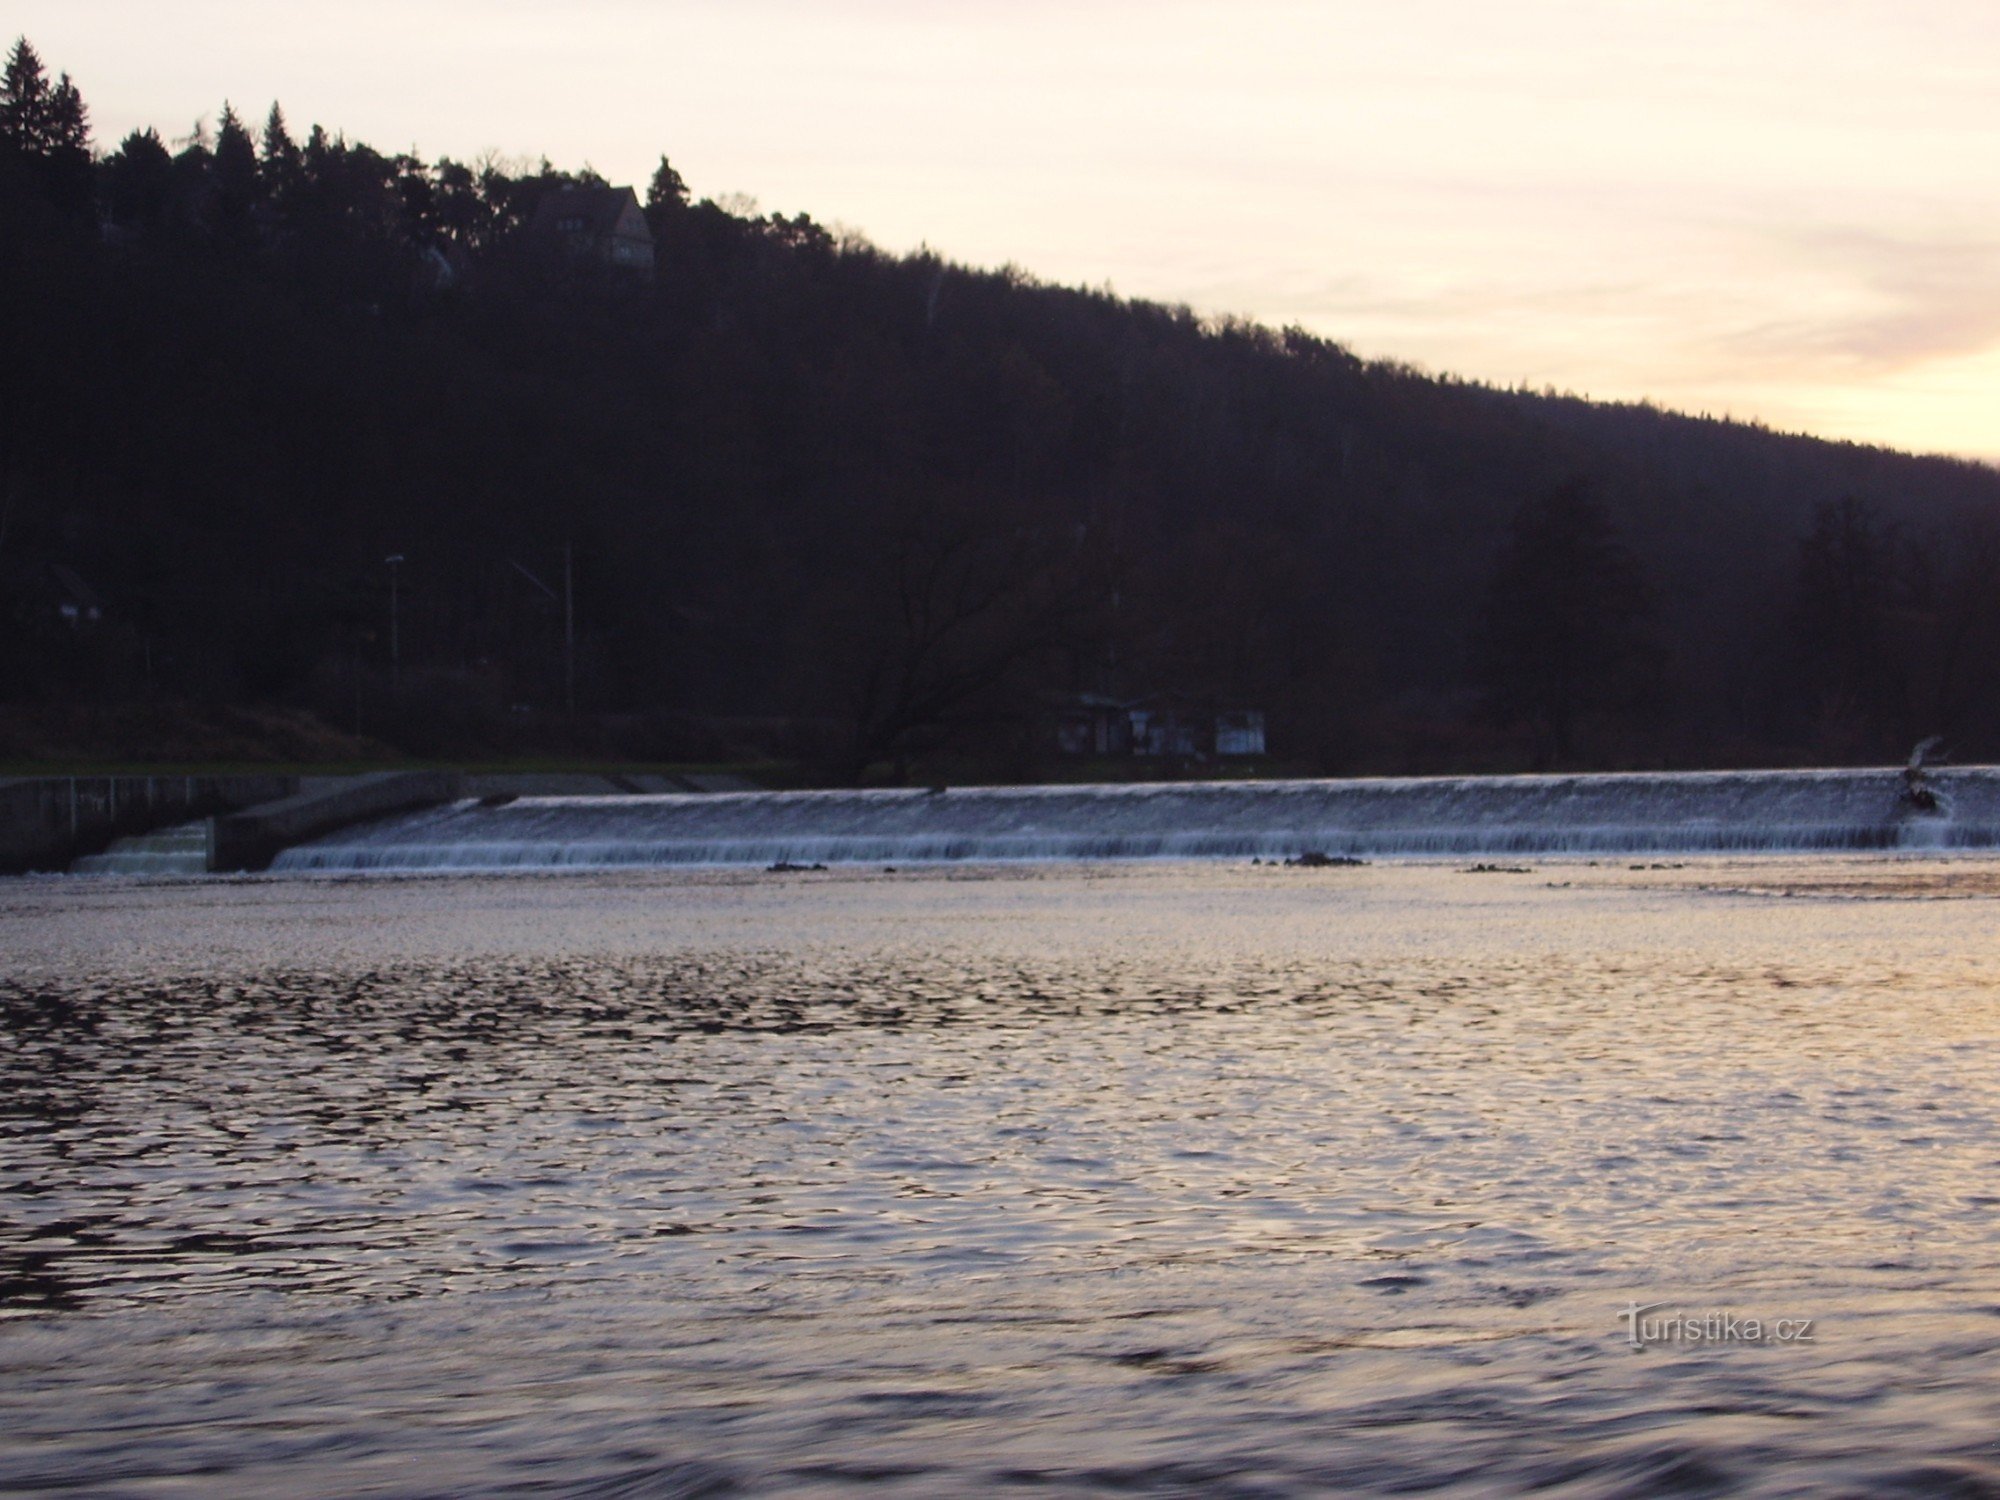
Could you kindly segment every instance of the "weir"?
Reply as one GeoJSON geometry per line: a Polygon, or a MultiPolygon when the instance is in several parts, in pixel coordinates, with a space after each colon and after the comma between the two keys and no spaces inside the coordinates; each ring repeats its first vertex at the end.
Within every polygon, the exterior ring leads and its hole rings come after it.
{"type": "Polygon", "coordinates": [[[291,871],[568,869],[661,866],[1286,857],[1310,850],[1349,856],[2000,849],[2000,767],[1931,772],[1932,807],[1911,804],[1900,771],[1778,771],[1295,781],[521,798],[496,806],[470,798],[344,830],[282,851],[272,868],[291,871]]]}

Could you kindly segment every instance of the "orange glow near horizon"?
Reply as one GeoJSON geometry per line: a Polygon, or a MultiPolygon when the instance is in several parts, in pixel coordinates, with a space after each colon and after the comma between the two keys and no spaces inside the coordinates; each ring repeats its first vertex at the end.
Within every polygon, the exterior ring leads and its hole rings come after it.
{"type": "Polygon", "coordinates": [[[229,99],[249,118],[279,98],[297,129],[316,121],[387,150],[541,156],[642,185],[664,151],[702,197],[742,193],[907,251],[925,243],[955,259],[1310,329],[1356,350],[1487,381],[1659,404],[1906,449],[2000,458],[2000,208],[1993,185],[2000,133],[1989,82],[2000,55],[2000,8],[1941,0],[1406,0],[1394,7],[1298,0],[1011,0],[1007,5],[906,0],[580,0],[559,10],[514,0],[362,0],[309,14],[242,0],[192,0],[166,11],[131,0],[20,0],[9,20],[84,91],[102,149],[141,124],[175,137],[229,99]]]}

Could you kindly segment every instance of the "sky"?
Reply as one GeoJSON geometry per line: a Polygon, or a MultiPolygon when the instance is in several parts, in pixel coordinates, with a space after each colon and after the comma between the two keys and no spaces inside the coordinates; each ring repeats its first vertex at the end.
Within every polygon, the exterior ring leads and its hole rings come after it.
{"type": "Polygon", "coordinates": [[[314,121],[391,152],[542,157],[642,187],[665,152],[699,197],[749,196],[766,210],[805,212],[897,251],[926,245],[954,259],[1280,325],[1297,323],[1363,354],[1486,381],[1749,419],[1837,438],[2000,461],[2000,6],[1989,0],[798,0],[352,0],[312,7],[253,0],[14,0],[6,22],[80,85],[102,148],[140,124],[180,137],[228,100],[256,120],[276,98],[299,134],[314,121]]]}

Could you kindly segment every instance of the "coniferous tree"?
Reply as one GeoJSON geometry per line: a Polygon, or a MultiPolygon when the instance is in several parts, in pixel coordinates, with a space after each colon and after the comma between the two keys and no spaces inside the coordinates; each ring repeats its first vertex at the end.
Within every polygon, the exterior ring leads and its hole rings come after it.
{"type": "Polygon", "coordinates": [[[65,152],[88,152],[89,134],[87,111],[79,91],[68,74],[64,72],[50,95],[47,153],[53,155],[65,152]]]}
{"type": "MultiPolygon", "coordinates": [[[[0,622],[33,612],[36,569],[71,566],[105,596],[105,638],[145,618],[145,678],[106,657],[0,657],[0,692],[116,694],[155,675],[166,691],[353,704],[358,674],[387,670],[380,556],[444,558],[403,605],[427,613],[409,669],[534,705],[547,618],[522,621],[482,569],[511,579],[558,492],[587,582],[577,630],[580,706],[782,725],[784,754],[849,752],[849,770],[1037,743],[1036,715],[1063,693],[1159,694],[1265,710],[1282,763],[1340,770],[1473,770],[1505,762],[1467,710],[1465,644],[1477,626],[1489,702],[1552,764],[1780,759],[1812,741],[1827,755],[1898,754],[1922,733],[1947,732],[1962,759],[2000,751],[2000,549],[1972,524],[2000,513],[2000,485],[1989,469],[1427,378],[1310,338],[877,250],[746,202],[696,203],[664,158],[645,194],[662,268],[651,283],[537,279],[508,245],[548,193],[594,177],[493,160],[429,165],[318,130],[301,146],[274,108],[259,135],[234,116],[172,144],[135,132],[90,175],[111,236],[46,210],[61,195],[51,163],[88,153],[83,98],[21,42],[0,80],[0,321],[33,356],[0,380],[0,622]],[[1616,507],[1542,499],[1517,519],[1481,612],[1477,545],[1524,473],[1587,463],[1616,507]],[[1635,551],[1646,556],[1685,690],[1652,722],[1636,711],[1658,669],[1635,551]],[[422,296],[435,244],[470,295],[422,296]],[[1811,515],[1817,498],[1862,494],[1862,515],[1811,515]],[[223,234],[225,181],[241,220],[223,234]]],[[[487,705],[465,733],[512,735],[487,705]]]]}
{"type": "Polygon", "coordinates": [[[1658,678],[1659,657],[1650,634],[1654,598],[1640,562],[1618,536],[1607,511],[1582,481],[1572,481],[1520,507],[1489,586],[1481,620],[1480,654],[1492,706],[1504,720],[1526,724],[1532,733],[1537,766],[1548,770],[1576,763],[1579,731],[1588,715],[1619,715],[1637,708],[1658,678]]]}
{"type": "Polygon", "coordinates": [[[73,214],[86,214],[91,207],[93,166],[90,150],[88,116],[81,94],[67,73],[62,74],[50,96],[47,147],[42,168],[46,194],[57,207],[73,214]]]}
{"type": "Polygon", "coordinates": [[[1814,728],[1824,747],[1844,753],[1865,749],[1890,752],[1905,705],[1906,675],[1893,628],[1898,599],[1898,536],[1865,500],[1849,496],[1817,507],[1813,527],[1799,546],[1797,617],[1805,680],[1814,694],[1814,728]]]}
{"type": "Polygon", "coordinates": [[[22,36],[13,47],[0,80],[0,149],[20,159],[45,156],[52,142],[53,104],[44,66],[32,45],[22,36]]]}
{"type": "Polygon", "coordinates": [[[215,197],[212,167],[214,159],[213,139],[205,118],[199,118],[193,124],[187,136],[174,142],[176,149],[173,158],[175,208],[187,227],[207,229],[212,223],[215,197]]]}
{"type": "Polygon", "coordinates": [[[689,198],[689,188],[681,175],[663,154],[648,186],[645,203],[648,209],[672,209],[686,206],[689,198]]]}
{"type": "Polygon", "coordinates": [[[66,213],[83,214],[90,206],[92,169],[87,111],[77,87],[66,73],[51,86],[42,61],[30,43],[23,37],[16,42],[0,79],[0,173],[18,190],[36,194],[66,213]]]}
{"type": "Polygon", "coordinates": [[[232,106],[225,102],[218,124],[212,170],[218,227],[228,236],[241,239],[249,234],[251,214],[259,199],[259,163],[251,136],[232,106]]]}
{"type": "Polygon", "coordinates": [[[288,204],[296,189],[301,169],[301,151],[289,132],[281,106],[275,100],[269,110],[261,138],[258,168],[265,199],[282,208],[288,204]]]}
{"type": "Polygon", "coordinates": [[[174,168],[171,156],[155,129],[132,132],[104,162],[105,200],[113,222],[130,229],[156,228],[165,223],[170,215],[174,193],[174,168]]]}

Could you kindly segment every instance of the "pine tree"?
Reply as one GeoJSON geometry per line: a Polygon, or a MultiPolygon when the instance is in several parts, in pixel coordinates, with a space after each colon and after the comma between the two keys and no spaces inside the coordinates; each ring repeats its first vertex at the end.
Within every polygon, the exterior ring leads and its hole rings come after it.
{"type": "Polygon", "coordinates": [[[1908,654],[1897,646],[1894,627],[1901,592],[1898,563],[1902,539],[1862,498],[1851,496],[1817,507],[1812,531],[1799,543],[1797,621],[1804,679],[1817,694],[1816,727],[1825,748],[1848,751],[1864,747],[1886,751],[1895,748],[1904,715],[1908,654]]]}
{"type": "Polygon", "coordinates": [[[1608,513],[1581,481],[1568,483],[1520,507],[1488,589],[1481,624],[1480,653],[1493,708],[1505,719],[1525,723],[1534,735],[1536,761],[1544,770],[1573,762],[1579,726],[1590,714],[1627,712],[1639,706],[1659,675],[1659,653],[1649,634],[1654,600],[1640,563],[1619,538],[1608,513]]]}
{"type": "Polygon", "coordinates": [[[215,187],[218,223],[228,232],[239,234],[247,231],[249,216],[259,197],[259,176],[256,152],[250,135],[231,105],[225,102],[218,124],[212,174],[215,187]]]}
{"type": "Polygon", "coordinates": [[[60,209],[82,215],[91,209],[93,198],[93,163],[89,142],[88,113],[78,89],[65,72],[51,94],[48,115],[48,147],[42,167],[45,194],[60,209]]]}
{"type": "Polygon", "coordinates": [[[175,140],[172,161],[174,182],[173,195],[178,206],[191,224],[205,224],[211,218],[214,197],[212,137],[205,118],[195,119],[187,136],[175,140]]]}
{"type": "Polygon", "coordinates": [[[670,163],[666,156],[662,155],[647,192],[646,205],[648,209],[677,208],[687,205],[690,194],[689,189],[681,175],[670,163]]]}
{"type": "Polygon", "coordinates": [[[291,137],[280,103],[274,101],[268,112],[261,143],[262,160],[266,163],[295,161],[298,154],[298,147],[291,137]]]}
{"type": "Polygon", "coordinates": [[[53,102],[44,67],[33,46],[23,37],[18,37],[0,80],[0,150],[19,159],[46,156],[53,138],[53,102]]]}
{"type": "Polygon", "coordinates": [[[305,200],[314,212],[324,217],[332,217],[331,204],[338,190],[344,151],[329,136],[323,126],[314,123],[301,151],[301,181],[305,200]]]}
{"type": "Polygon", "coordinates": [[[0,161],[11,180],[63,209],[78,213],[90,208],[92,176],[87,111],[77,87],[66,73],[51,87],[42,60],[24,37],[18,39],[0,78],[0,161]]]}
{"type": "Polygon", "coordinates": [[[291,137],[280,105],[274,101],[269,110],[262,134],[259,170],[266,197],[281,205],[296,187],[301,168],[300,148],[291,137]]]}
{"type": "Polygon", "coordinates": [[[115,222],[130,228],[155,226],[165,221],[172,203],[174,186],[173,160],[157,132],[150,128],[130,134],[104,163],[108,207],[115,222]]]}
{"type": "Polygon", "coordinates": [[[48,117],[48,152],[52,155],[68,152],[88,154],[89,132],[87,110],[77,88],[68,74],[64,72],[50,98],[48,117]]]}

